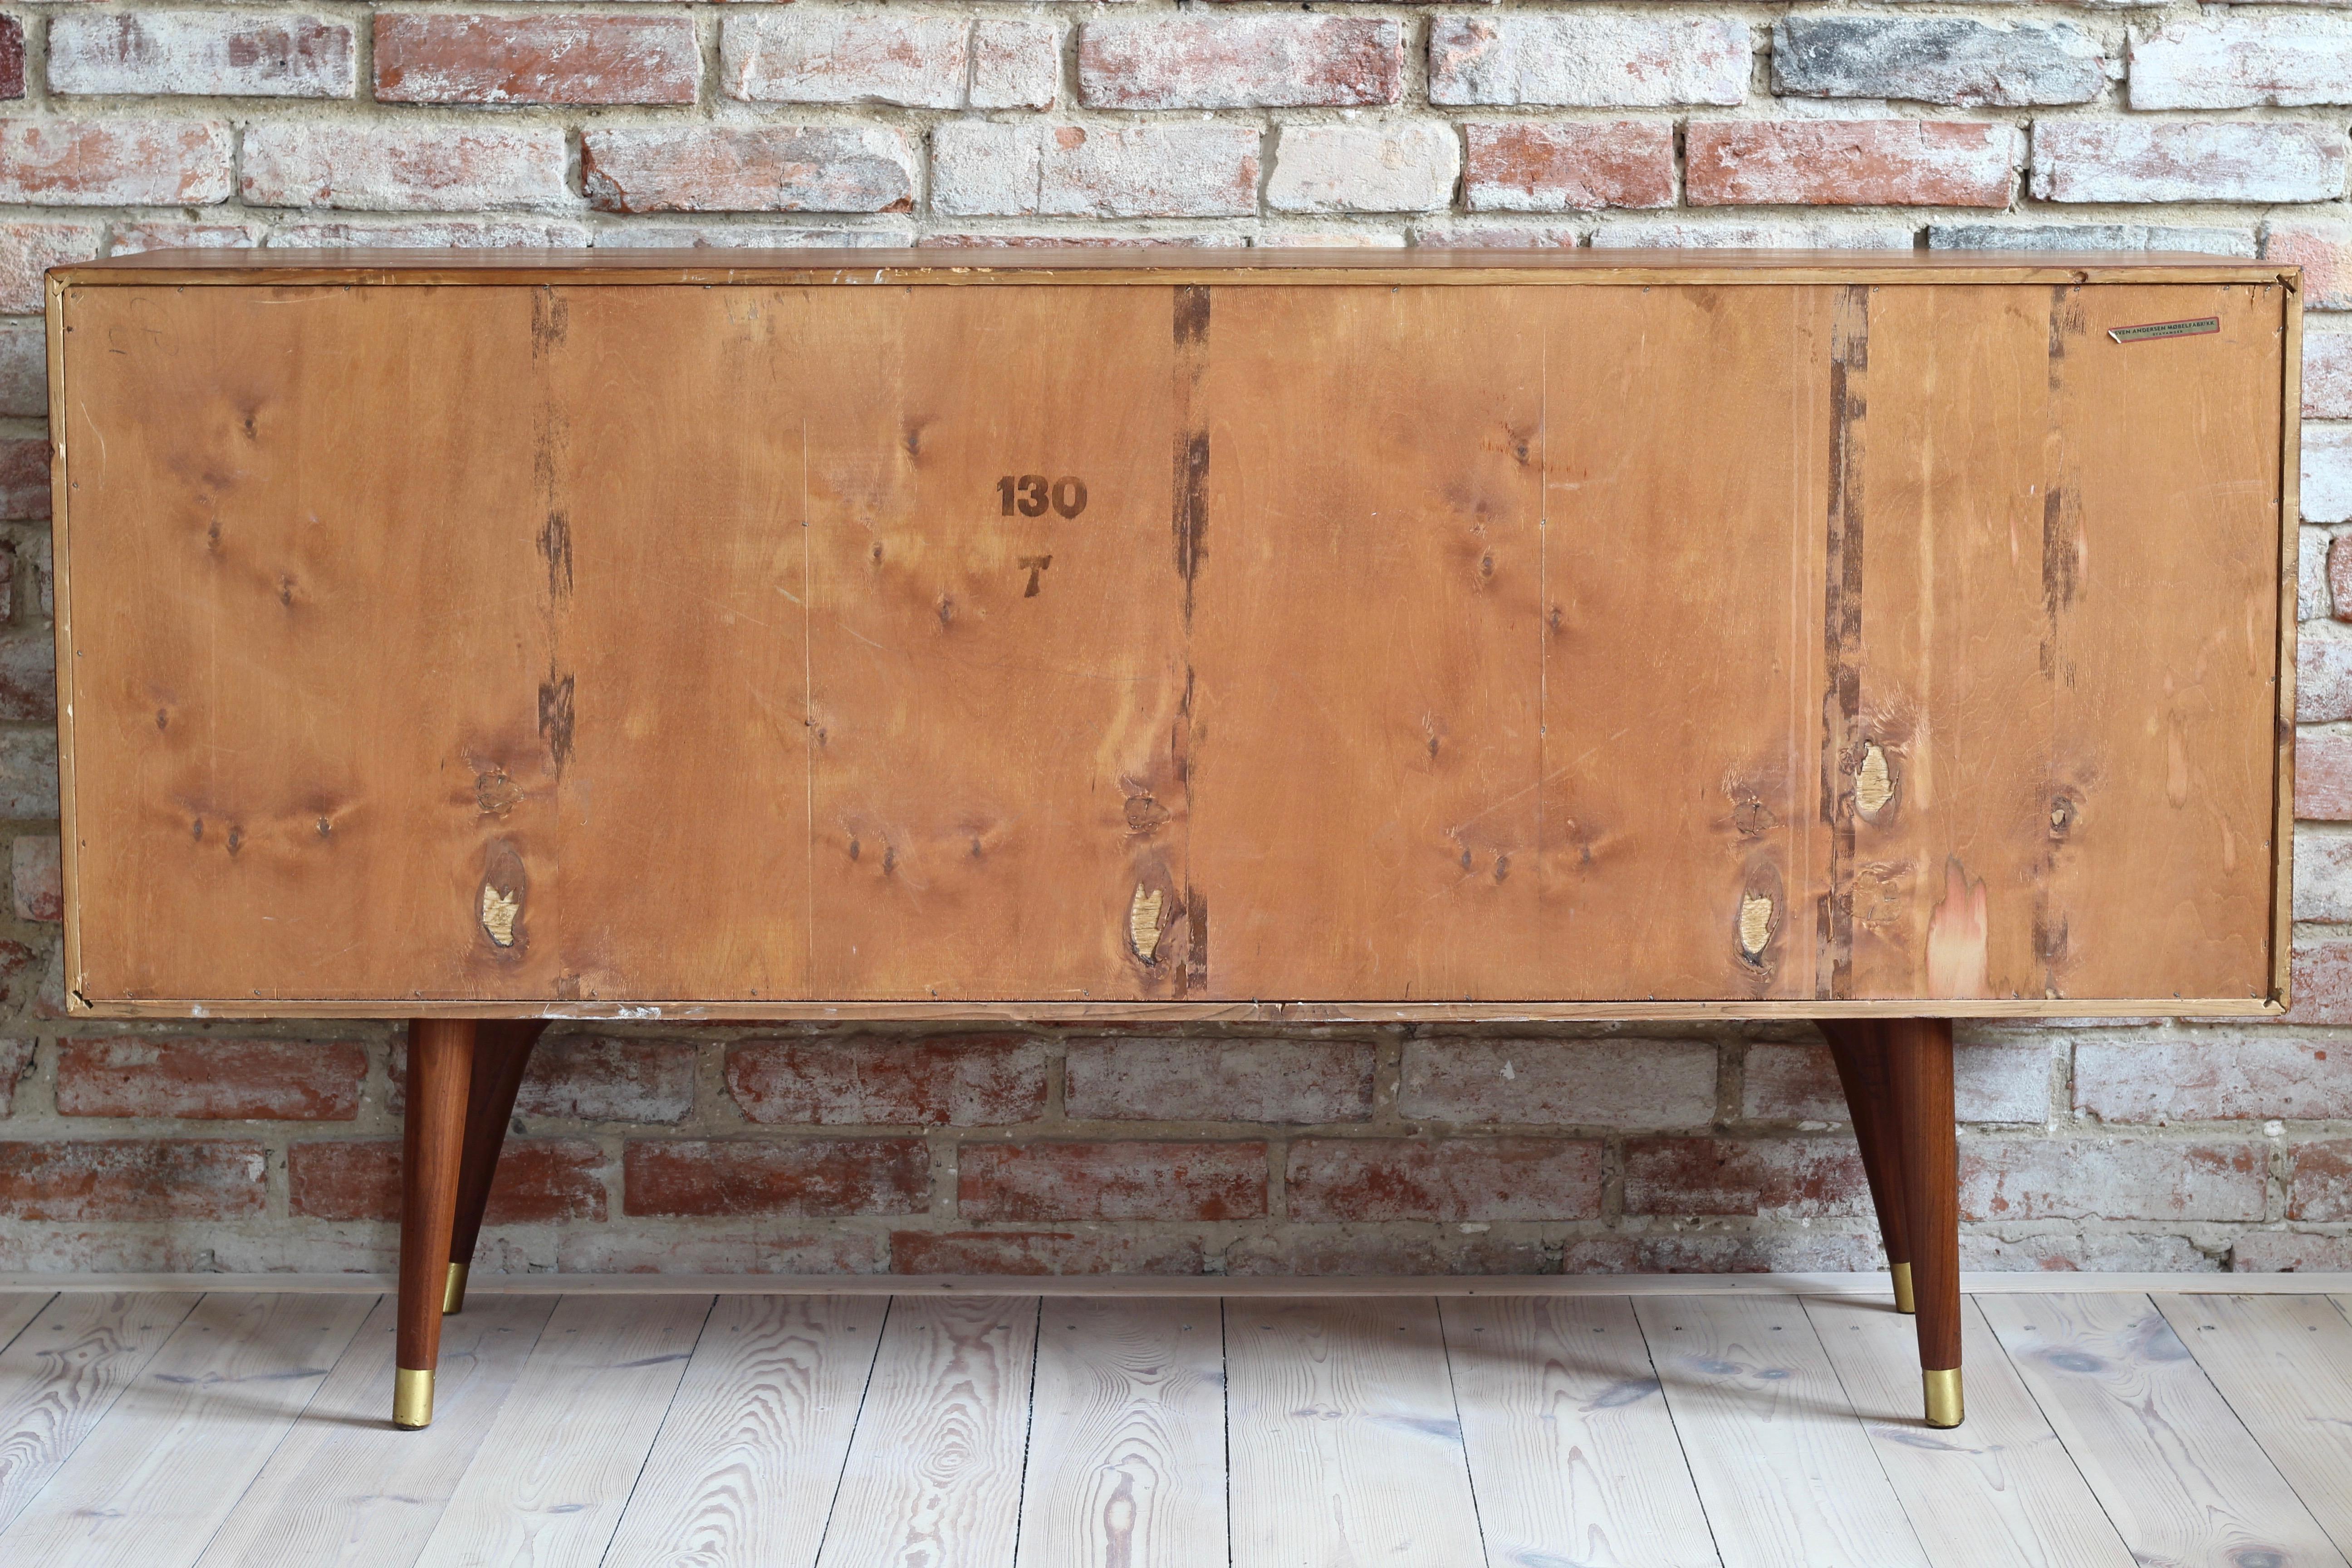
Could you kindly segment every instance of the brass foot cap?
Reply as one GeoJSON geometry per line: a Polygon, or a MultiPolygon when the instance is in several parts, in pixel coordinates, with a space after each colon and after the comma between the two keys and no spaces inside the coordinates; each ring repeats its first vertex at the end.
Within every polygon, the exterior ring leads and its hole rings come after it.
{"type": "Polygon", "coordinates": [[[394,1426],[404,1430],[421,1429],[429,1426],[433,1416],[435,1374],[433,1371],[396,1368],[394,1426]]]}
{"type": "Polygon", "coordinates": [[[1900,1314],[1916,1314],[1916,1309],[1910,1263],[1906,1262],[1895,1262],[1891,1265],[1891,1272],[1895,1307],[1900,1314]]]}
{"type": "Polygon", "coordinates": [[[1923,1371],[1926,1422],[1929,1427],[1948,1428],[1960,1426],[1964,1418],[1962,1375],[1960,1368],[1923,1371]]]}
{"type": "Polygon", "coordinates": [[[465,1297],[469,1267],[467,1263],[452,1262],[449,1266],[446,1282],[443,1307],[444,1315],[455,1315],[461,1311],[465,1297]]]}

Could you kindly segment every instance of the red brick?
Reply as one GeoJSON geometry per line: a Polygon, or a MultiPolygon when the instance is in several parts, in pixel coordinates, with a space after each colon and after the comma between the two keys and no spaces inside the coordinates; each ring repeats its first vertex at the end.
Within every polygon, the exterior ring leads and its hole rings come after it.
{"type": "Polygon", "coordinates": [[[2231,1269],[2240,1272],[2352,1272],[2352,1236],[2334,1236],[2259,1229],[2239,1236],[2231,1251],[2231,1269]]]}
{"type": "Polygon", "coordinates": [[[1882,119],[1693,121],[1686,132],[1686,184],[1689,205],[1917,205],[2003,207],[2011,203],[2021,144],[2014,127],[1983,122],[1882,119]]]}
{"type": "Polygon", "coordinates": [[[66,1039],[60,1043],[57,1077],[57,1110],[60,1115],[238,1120],[349,1121],[357,1117],[368,1054],[359,1043],[257,1039],[114,1037],[66,1039]]]}
{"type": "Polygon", "coordinates": [[[1601,1213],[1603,1147],[1600,1142],[1501,1136],[1433,1141],[1396,1139],[1304,1139],[1290,1145],[1286,1180],[1290,1217],[1307,1221],[1436,1221],[1558,1220],[1596,1218],[1601,1213]]]}
{"type": "Polygon", "coordinates": [[[1089,21],[1081,27],[1077,55],[1079,98],[1091,107],[1128,110],[1339,107],[1396,103],[1402,97],[1404,47],[1401,24],[1389,19],[1271,14],[1089,21]]]}
{"type": "Polygon", "coordinates": [[[45,437],[0,438],[0,521],[37,521],[47,519],[51,514],[50,444],[45,437]]]}
{"type": "Polygon", "coordinates": [[[625,1211],[631,1215],[830,1215],[918,1213],[929,1205],[931,1179],[929,1148],[921,1139],[806,1139],[788,1140],[631,1140],[624,1146],[625,1211]]]}
{"type": "Polygon", "coordinates": [[[349,26],[319,16],[221,9],[67,12],[52,19],[47,37],[47,80],[52,93],[158,96],[350,98],[356,92],[354,37],[349,26]]]}
{"type": "Polygon", "coordinates": [[[0,201],[28,204],[194,205],[225,201],[230,193],[232,132],[226,121],[213,121],[145,120],[106,121],[41,118],[0,121],[0,201]]]}
{"type": "Polygon", "coordinates": [[[875,1038],[749,1040],[728,1048],[725,1079],[730,1095],[752,1122],[777,1124],[866,1125],[877,1124],[1002,1125],[1036,1120],[1045,1111],[1047,1085],[1046,1049],[1041,1041],[1014,1035],[974,1035],[902,1039],[875,1038]]]}
{"type": "Polygon", "coordinates": [[[1539,1241],[1485,1235],[1398,1233],[1385,1227],[1290,1226],[1275,1235],[1246,1237],[1226,1247],[1225,1272],[1236,1276],[1338,1277],[1507,1276],[1558,1273],[1558,1266],[1539,1241]]]}
{"type": "Polygon", "coordinates": [[[1865,1216],[1872,1212],[1858,1149],[1850,1138],[1736,1140],[1704,1138],[1631,1139],[1625,1148],[1624,1207],[1629,1215],[1771,1216],[1779,1219],[1865,1216]]]}
{"type": "Polygon", "coordinates": [[[689,1041],[605,1037],[592,1036],[560,1036],[543,1040],[535,1049],[517,1100],[516,1113],[526,1117],[633,1123],[674,1123],[684,1120],[693,1110],[697,1047],[689,1041]]]}
{"type": "Polygon", "coordinates": [[[0,100],[15,100],[24,98],[26,82],[25,73],[26,55],[24,32],[21,20],[12,16],[0,16],[0,100]]]}
{"type": "Polygon", "coordinates": [[[37,314],[45,309],[44,274],[48,268],[97,258],[104,231],[97,222],[36,221],[0,223],[0,314],[37,314]]]}
{"type": "Polygon", "coordinates": [[[704,1236],[678,1235],[670,1227],[650,1236],[613,1229],[567,1229],[556,1237],[556,1265],[559,1272],[605,1274],[680,1274],[870,1275],[885,1271],[884,1238],[872,1233],[842,1229],[704,1236]]]}
{"type": "Polygon", "coordinates": [[[2352,224],[2290,216],[2271,221],[2263,226],[2261,250],[2264,258],[2299,267],[2303,274],[2303,289],[2306,310],[2352,310],[2352,224]]]}
{"type": "Polygon", "coordinates": [[[1371,1114],[1376,1049],[1370,1042],[1337,1040],[1206,1040],[1139,1037],[1073,1041],[1066,1058],[1065,1108],[1071,1119],[1217,1121],[1303,1124],[1361,1121],[1371,1114]]]}
{"type": "Polygon", "coordinates": [[[1473,211],[1560,212],[1615,207],[1652,208],[1675,205],[1673,125],[1662,120],[1538,124],[1472,123],[1465,126],[1465,200],[1473,211]]]}
{"type": "Polygon", "coordinates": [[[2266,1152],[2259,1143],[2069,1139],[2065,1140],[1965,1140],[1960,1150],[1960,1202],[1963,1219],[2005,1221],[2088,1218],[2248,1221],[2263,1217],[2266,1186],[2266,1152]]]}
{"type": "Polygon", "coordinates": [[[552,127],[514,127],[385,122],[264,121],[245,132],[241,184],[242,199],[253,205],[382,210],[454,211],[530,207],[567,201],[568,153],[562,131],[552,127]]]}
{"type": "Polygon", "coordinates": [[[0,1142],[0,1218],[56,1222],[226,1219],[261,1215],[267,1205],[267,1155],[262,1144],[247,1141],[127,1140],[98,1142],[0,1142]]]}
{"type": "Polygon", "coordinates": [[[2294,816],[2305,820],[2352,821],[2352,734],[2305,729],[2298,731],[2295,743],[2294,816]]]}
{"type": "Polygon", "coordinates": [[[2352,1025],[2352,941],[2330,937],[2297,936],[2290,955],[2290,1006],[2283,1021],[2291,1024],[2352,1025]]]}
{"type": "Polygon", "coordinates": [[[959,1151],[958,1211],[966,1220],[1025,1222],[1068,1220],[1223,1220],[1257,1218],[1267,1211],[1267,1146],[1263,1142],[1074,1142],[1020,1144],[966,1144],[959,1151]]]}
{"type": "Polygon", "coordinates": [[[0,1118],[12,1114],[14,1094],[18,1082],[31,1068],[36,1058],[37,1042],[31,1038],[0,1038],[0,1118]]]}
{"type": "Polygon", "coordinates": [[[902,1230],[890,1236],[891,1271],[901,1275],[1198,1275],[1206,1271],[1206,1258],[1197,1237],[1123,1231],[1037,1231],[939,1233],[902,1230]]]}
{"type": "Polygon", "coordinates": [[[428,13],[379,13],[374,19],[375,97],[381,101],[480,104],[691,104],[697,100],[702,61],[693,20],[684,16],[567,15],[528,16],[428,13]]]}
{"type": "Polygon", "coordinates": [[[583,176],[590,205],[606,212],[744,211],[893,212],[912,208],[914,150],[902,133],[887,127],[866,125],[742,129],[703,127],[589,132],[583,140],[583,176]]]}
{"type": "Polygon", "coordinates": [[[1656,1128],[1707,1124],[1715,1118],[1717,1088],[1717,1047],[1706,1042],[1612,1039],[1590,1041],[1504,1040],[1440,1037],[1407,1043],[1397,1110],[1404,1116],[1457,1124],[1503,1123],[1656,1128]]]}
{"type": "Polygon", "coordinates": [[[2287,1217],[2293,1221],[2323,1223],[2352,1220],[2352,1140],[2339,1139],[2300,1143],[2292,1149],[2292,1175],[2289,1183],[2287,1217]]]}
{"type": "MultiPolygon", "coordinates": [[[[605,1220],[607,1212],[604,1151],[588,1139],[508,1139],[503,1149],[486,1209],[487,1224],[508,1225],[605,1220]]],[[[397,1140],[339,1140],[293,1143],[287,1152],[290,1205],[293,1215],[323,1220],[394,1222],[400,1218],[403,1153],[397,1140]]]]}

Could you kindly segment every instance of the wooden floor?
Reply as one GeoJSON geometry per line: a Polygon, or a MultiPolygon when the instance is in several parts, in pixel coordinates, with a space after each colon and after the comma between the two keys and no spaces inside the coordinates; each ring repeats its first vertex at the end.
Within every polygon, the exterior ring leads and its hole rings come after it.
{"type": "Polygon", "coordinates": [[[9,1568],[276,1564],[761,1564],[764,1568],[1203,1568],[1784,1565],[1822,1568],[2344,1565],[2352,1538],[2352,1297],[2115,1293],[1973,1296],[1967,1306],[1969,1424],[1948,1434],[1922,1427],[1910,1321],[1872,1299],[1761,1294],[1368,1297],[481,1295],[446,1326],[436,1426],[415,1435],[392,1432],[393,1304],[371,1294],[0,1293],[0,1562],[9,1568]]]}

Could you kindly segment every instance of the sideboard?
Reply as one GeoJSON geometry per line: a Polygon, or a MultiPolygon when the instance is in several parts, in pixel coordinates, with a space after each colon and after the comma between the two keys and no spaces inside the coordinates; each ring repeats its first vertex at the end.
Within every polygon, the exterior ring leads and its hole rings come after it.
{"type": "Polygon", "coordinates": [[[1952,1018],[2265,1014],[2285,1005],[2300,315],[2294,269],[2217,258],[1906,253],[755,252],[261,252],[160,253],[53,270],[49,310],[68,1008],[107,1017],[410,1018],[396,1422],[427,1424],[442,1311],[457,1308],[517,1082],[550,1018],[1364,1022],[1742,1019],[1820,1021],[1843,1076],[1902,1308],[1916,1307],[1928,1422],[1962,1417],[1952,1018]]]}

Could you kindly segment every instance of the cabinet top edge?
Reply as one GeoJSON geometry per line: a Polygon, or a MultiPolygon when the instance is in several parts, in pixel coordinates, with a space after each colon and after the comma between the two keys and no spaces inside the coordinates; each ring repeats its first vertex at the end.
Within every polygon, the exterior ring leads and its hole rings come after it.
{"type": "Polygon", "coordinates": [[[2299,288],[2299,268],[2273,261],[2163,252],[1437,249],[1349,252],[1318,248],[1134,247],[853,249],[186,249],[153,251],[53,268],[47,276],[58,286],[233,284],[514,285],[571,282],[635,285],[1058,283],[2012,283],[2128,282],[2279,283],[2299,288]]]}

